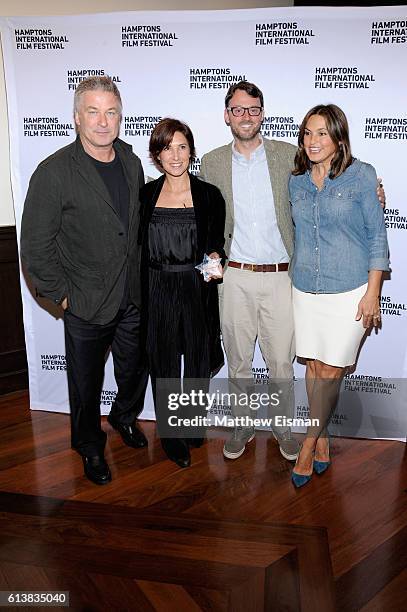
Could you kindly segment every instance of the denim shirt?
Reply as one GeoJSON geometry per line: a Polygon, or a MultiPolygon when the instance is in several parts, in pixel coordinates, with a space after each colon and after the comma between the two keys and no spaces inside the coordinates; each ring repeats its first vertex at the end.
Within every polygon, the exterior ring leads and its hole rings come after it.
{"type": "Polygon", "coordinates": [[[372,166],[355,159],[352,164],[339,176],[333,179],[326,177],[321,191],[313,184],[309,170],[304,175],[290,176],[289,189],[293,220],[295,225],[295,248],[290,273],[294,287],[303,292],[318,293],[336,293],[350,291],[367,283],[369,270],[389,270],[387,238],[383,211],[376,193],[377,183],[375,170],[372,166]]]}

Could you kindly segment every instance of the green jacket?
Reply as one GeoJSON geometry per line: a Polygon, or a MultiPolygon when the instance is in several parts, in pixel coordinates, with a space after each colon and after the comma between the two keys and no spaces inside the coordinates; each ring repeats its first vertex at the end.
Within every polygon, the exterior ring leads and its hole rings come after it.
{"type": "MultiPolygon", "coordinates": [[[[288,182],[294,166],[294,159],[297,148],[289,143],[263,138],[272,187],[277,223],[284,245],[289,256],[291,259],[294,248],[294,236],[288,190],[288,182]]],[[[204,155],[201,161],[201,177],[219,188],[226,202],[225,241],[225,250],[229,257],[231,243],[233,238],[234,220],[233,189],[232,184],[232,142],[227,145],[222,146],[204,155]]]]}

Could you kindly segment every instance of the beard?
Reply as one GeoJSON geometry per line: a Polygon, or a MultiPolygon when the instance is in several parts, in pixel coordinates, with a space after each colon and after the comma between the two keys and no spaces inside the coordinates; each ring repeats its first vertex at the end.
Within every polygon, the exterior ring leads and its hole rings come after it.
{"type": "Polygon", "coordinates": [[[257,137],[260,132],[261,128],[261,124],[252,124],[251,129],[243,129],[239,127],[233,126],[229,123],[230,128],[233,136],[237,140],[244,142],[248,142],[253,140],[257,137]]]}

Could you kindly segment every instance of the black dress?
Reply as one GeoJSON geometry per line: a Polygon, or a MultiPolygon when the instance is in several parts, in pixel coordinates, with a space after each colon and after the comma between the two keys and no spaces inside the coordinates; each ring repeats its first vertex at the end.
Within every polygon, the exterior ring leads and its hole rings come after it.
{"type": "Polygon", "coordinates": [[[181,355],[184,354],[184,378],[210,378],[209,338],[202,294],[203,289],[200,274],[194,267],[199,263],[197,256],[197,232],[194,208],[175,208],[171,209],[155,207],[149,224],[149,281],[147,349],[149,357],[152,375],[156,378],[181,378],[181,355]]]}
{"type": "Polygon", "coordinates": [[[142,247],[141,269],[143,293],[142,308],[147,350],[155,407],[158,432],[161,438],[184,437],[200,437],[199,432],[194,432],[189,429],[182,431],[168,426],[168,417],[172,414],[182,417],[206,414],[197,406],[187,406],[171,413],[168,407],[168,394],[173,393],[208,390],[210,375],[218,370],[223,364],[223,352],[221,346],[217,286],[215,281],[205,283],[201,274],[194,267],[201,262],[205,253],[217,252],[223,257],[225,209],[225,203],[217,188],[190,175],[193,208],[170,209],[156,206],[164,181],[164,177],[146,184],[141,191],[142,210],[140,240],[142,247]],[[181,355],[184,362],[183,380],[181,381],[181,355]]]}

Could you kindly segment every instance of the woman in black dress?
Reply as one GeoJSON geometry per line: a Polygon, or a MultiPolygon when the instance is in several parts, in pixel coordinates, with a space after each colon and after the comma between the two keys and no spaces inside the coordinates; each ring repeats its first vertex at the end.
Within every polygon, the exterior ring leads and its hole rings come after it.
{"type": "Polygon", "coordinates": [[[169,458],[182,467],[190,466],[189,446],[200,446],[203,441],[201,427],[173,427],[174,417],[183,419],[206,415],[205,408],[191,405],[169,411],[168,395],[208,389],[210,376],[223,365],[223,354],[220,342],[220,327],[216,281],[205,282],[195,266],[202,262],[205,253],[211,257],[224,258],[224,238],[225,204],[220,190],[188,173],[191,158],[195,155],[194,139],[189,126],[177,120],[166,118],[159,122],[152,133],[149,146],[151,159],[163,173],[162,177],[145,185],[140,194],[142,205],[141,234],[143,243],[142,270],[145,295],[144,311],[147,316],[147,346],[158,430],[163,448],[169,458]],[[181,354],[184,358],[183,382],[181,378],[181,354]]]}

